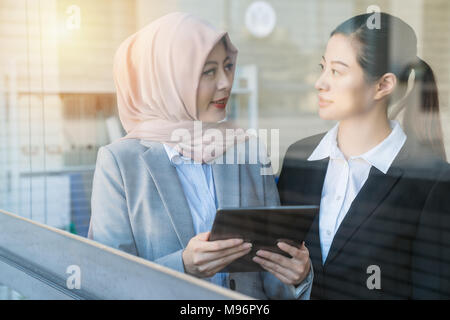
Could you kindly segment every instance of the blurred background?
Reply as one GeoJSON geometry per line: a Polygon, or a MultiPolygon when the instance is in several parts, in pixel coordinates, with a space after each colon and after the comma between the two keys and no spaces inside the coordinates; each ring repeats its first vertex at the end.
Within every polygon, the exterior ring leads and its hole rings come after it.
{"type": "Polygon", "coordinates": [[[125,38],[162,15],[174,11],[187,11],[204,18],[220,29],[227,30],[239,51],[237,75],[227,117],[247,127],[267,129],[279,129],[280,148],[278,157],[280,164],[288,146],[299,139],[329,129],[334,123],[321,120],[317,115],[317,105],[314,83],[319,74],[319,63],[330,33],[337,25],[352,16],[366,12],[369,6],[376,5],[383,11],[399,16],[415,28],[419,41],[419,54],[435,71],[438,82],[447,152],[450,148],[450,0],[386,0],[382,1],[348,0],[269,0],[265,1],[231,0],[0,0],[0,209],[14,213],[86,237],[89,222],[91,186],[98,148],[120,137],[123,133],[117,114],[115,91],[112,75],[112,64],[115,50],[125,38]]]}

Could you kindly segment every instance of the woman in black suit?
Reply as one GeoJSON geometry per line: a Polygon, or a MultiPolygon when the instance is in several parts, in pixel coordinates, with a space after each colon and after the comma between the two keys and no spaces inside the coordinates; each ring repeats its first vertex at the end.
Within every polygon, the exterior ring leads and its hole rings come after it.
{"type": "Polygon", "coordinates": [[[327,133],[307,138],[292,145],[287,151],[278,185],[282,205],[320,205],[320,213],[314,220],[306,240],[314,270],[313,299],[393,299],[450,298],[450,175],[443,145],[437,88],[433,73],[429,65],[417,57],[417,40],[414,30],[402,20],[384,13],[379,13],[379,25],[374,25],[371,14],[359,15],[344,22],[333,31],[321,63],[322,72],[316,83],[319,99],[319,114],[321,118],[335,120],[339,123],[327,133]],[[403,113],[403,127],[388,118],[388,105],[399,100],[394,114],[403,113]],[[414,77],[413,89],[408,89],[408,79],[414,77]]]}

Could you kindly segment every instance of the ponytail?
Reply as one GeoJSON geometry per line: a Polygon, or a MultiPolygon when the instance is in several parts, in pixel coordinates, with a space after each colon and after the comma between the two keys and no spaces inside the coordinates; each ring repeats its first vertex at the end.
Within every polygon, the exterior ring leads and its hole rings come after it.
{"type": "MultiPolygon", "coordinates": [[[[442,127],[440,117],[438,91],[434,74],[430,66],[423,60],[418,57],[416,63],[411,66],[415,73],[414,85],[405,102],[404,106],[405,110],[403,120],[403,127],[409,139],[413,139],[417,143],[429,146],[434,154],[445,161],[446,159],[444,144],[442,127]]],[[[405,80],[405,78],[401,77],[400,81],[405,80]]]]}

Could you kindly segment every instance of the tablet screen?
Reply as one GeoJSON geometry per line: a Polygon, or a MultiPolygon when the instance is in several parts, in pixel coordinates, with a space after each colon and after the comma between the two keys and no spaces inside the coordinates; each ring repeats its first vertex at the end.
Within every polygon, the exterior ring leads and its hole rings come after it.
{"type": "Polygon", "coordinates": [[[277,242],[282,241],[294,246],[300,247],[305,238],[314,218],[315,214],[319,212],[319,206],[282,206],[278,207],[229,208],[218,209],[210,236],[209,241],[222,240],[235,238],[244,239],[245,242],[251,242],[253,245],[251,252],[245,256],[235,261],[220,272],[248,272],[265,271],[256,263],[251,260],[259,249],[275,252],[290,257],[289,255],[277,247],[277,242]]]}

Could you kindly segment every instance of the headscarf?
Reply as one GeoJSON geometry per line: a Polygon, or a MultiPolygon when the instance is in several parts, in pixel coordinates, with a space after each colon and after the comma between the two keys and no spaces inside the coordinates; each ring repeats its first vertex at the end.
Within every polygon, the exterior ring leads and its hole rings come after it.
{"type": "Polygon", "coordinates": [[[227,149],[240,142],[245,141],[246,137],[242,130],[237,130],[230,122],[206,123],[200,123],[197,116],[197,92],[204,65],[210,52],[221,39],[225,37],[227,53],[233,63],[235,63],[238,51],[231,42],[227,33],[218,31],[208,23],[190,14],[175,12],[159,18],[125,40],[117,50],[114,60],[114,79],[117,91],[117,100],[120,119],[127,134],[123,139],[140,139],[160,142],[173,147],[184,156],[199,162],[206,163],[222,155],[227,149]],[[222,135],[223,139],[206,137],[204,133],[213,128],[222,135]],[[184,132],[182,139],[172,136],[174,132],[184,132]],[[202,128],[200,135],[198,129],[199,122],[202,128]]]}

